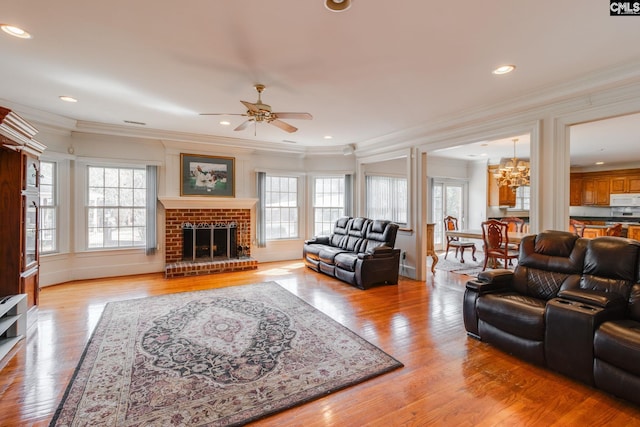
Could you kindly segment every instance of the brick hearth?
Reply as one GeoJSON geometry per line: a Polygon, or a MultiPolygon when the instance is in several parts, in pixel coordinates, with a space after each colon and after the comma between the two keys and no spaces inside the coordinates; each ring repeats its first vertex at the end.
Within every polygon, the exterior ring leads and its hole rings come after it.
{"type": "Polygon", "coordinates": [[[165,208],[165,278],[177,277],[257,269],[258,262],[250,257],[251,238],[253,227],[250,207],[255,203],[250,199],[246,201],[234,199],[226,202],[214,201],[207,199],[184,199],[180,198],[166,199],[160,198],[165,208]],[[183,260],[183,236],[182,229],[184,223],[197,224],[227,224],[235,221],[237,225],[237,244],[250,249],[242,257],[229,259],[219,259],[192,262],[183,260]],[[226,205],[233,207],[218,207],[226,205]]]}

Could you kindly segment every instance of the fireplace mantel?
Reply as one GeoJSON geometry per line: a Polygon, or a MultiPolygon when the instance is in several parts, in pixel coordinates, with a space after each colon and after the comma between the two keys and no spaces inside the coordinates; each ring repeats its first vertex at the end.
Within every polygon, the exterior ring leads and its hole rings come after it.
{"type": "Polygon", "coordinates": [[[214,197],[199,197],[158,197],[165,209],[188,209],[192,208],[201,209],[252,209],[259,199],[254,198],[236,198],[214,197]]]}

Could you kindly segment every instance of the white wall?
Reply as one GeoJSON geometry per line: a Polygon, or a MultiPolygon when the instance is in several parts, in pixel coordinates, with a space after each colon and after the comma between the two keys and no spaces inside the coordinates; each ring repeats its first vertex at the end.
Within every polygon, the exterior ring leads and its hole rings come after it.
{"type": "Polygon", "coordinates": [[[155,255],[147,256],[142,249],[113,250],[86,250],[84,194],[85,190],[85,165],[98,163],[108,165],[130,164],[137,165],[155,164],[159,166],[159,196],[177,197],[180,193],[180,153],[229,156],[235,158],[236,178],[235,197],[240,198],[255,198],[256,171],[263,170],[272,173],[290,174],[300,177],[302,209],[299,239],[268,242],[266,248],[252,248],[252,256],[260,262],[294,259],[301,259],[303,241],[309,237],[306,212],[310,212],[310,206],[307,202],[309,191],[307,181],[311,175],[354,173],[355,156],[338,155],[305,157],[297,153],[273,153],[219,146],[214,143],[202,144],[61,131],[42,126],[37,138],[48,147],[41,159],[57,161],[59,165],[58,177],[60,187],[59,204],[60,253],[41,256],[40,286],[44,286],[76,280],[164,271],[164,210],[159,203],[158,222],[158,240],[159,250],[155,255]]]}

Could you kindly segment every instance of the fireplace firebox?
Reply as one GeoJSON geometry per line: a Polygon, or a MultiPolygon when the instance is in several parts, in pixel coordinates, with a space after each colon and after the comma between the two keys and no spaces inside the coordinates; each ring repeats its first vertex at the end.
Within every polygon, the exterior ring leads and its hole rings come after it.
{"type": "Polygon", "coordinates": [[[237,258],[238,254],[237,227],[237,223],[202,223],[196,224],[186,223],[182,225],[183,248],[182,261],[201,262],[237,258]]]}

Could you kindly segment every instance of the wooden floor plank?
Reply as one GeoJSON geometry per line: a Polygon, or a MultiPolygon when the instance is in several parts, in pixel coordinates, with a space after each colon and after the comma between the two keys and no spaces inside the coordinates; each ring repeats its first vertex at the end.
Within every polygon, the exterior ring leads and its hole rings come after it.
{"type": "Polygon", "coordinates": [[[384,286],[362,291],[306,268],[297,261],[262,264],[254,271],[184,278],[166,279],[160,274],[82,281],[49,287],[42,290],[36,325],[10,355],[2,361],[0,380],[0,426],[47,426],[57,406],[106,303],[154,295],[254,283],[273,280],[404,363],[402,368],[254,423],[261,426],[424,426],[605,425],[640,426],[640,408],[548,370],[525,363],[486,344],[466,336],[462,320],[462,298],[466,276],[438,271],[424,283],[403,278],[397,286],[384,286]]]}

